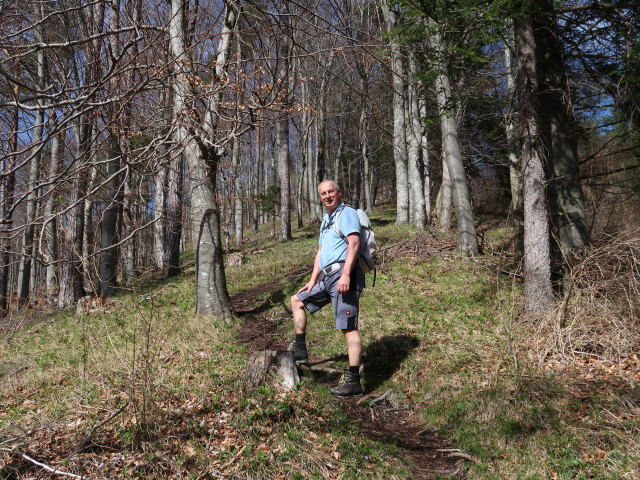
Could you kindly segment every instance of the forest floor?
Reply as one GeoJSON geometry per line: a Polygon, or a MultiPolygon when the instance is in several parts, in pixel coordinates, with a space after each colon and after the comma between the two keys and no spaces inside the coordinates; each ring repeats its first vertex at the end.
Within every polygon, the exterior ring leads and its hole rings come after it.
{"type": "MultiPolygon", "coordinates": [[[[464,461],[474,461],[471,457],[450,446],[451,442],[426,425],[410,402],[399,403],[391,398],[387,399],[390,389],[385,392],[378,388],[366,390],[364,396],[339,399],[349,420],[358,424],[362,434],[366,435],[377,441],[390,443],[398,448],[400,456],[411,460],[412,478],[418,480],[429,480],[446,476],[462,478],[464,461]]],[[[238,293],[232,299],[235,311],[243,320],[239,333],[239,339],[247,348],[249,352],[265,350],[286,350],[289,344],[284,340],[292,317],[285,313],[275,318],[264,309],[264,296],[270,297],[292,280],[302,285],[303,279],[311,273],[306,268],[299,272],[295,272],[278,283],[269,282],[238,293]]],[[[325,386],[335,385],[339,379],[340,373],[328,371],[333,363],[334,358],[317,358],[310,352],[309,364],[313,381],[325,386]],[[314,368],[320,365],[328,369],[314,371],[314,368]]],[[[370,348],[369,355],[376,355],[370,348]]]]}
{"type": "MultiPolygon", "coordinates": [[[[135,286],[85,314],[34,309],[0,320],[0,476],[1,480],[46,478],[123,479],[417,479],[456,478],[479,479],[606,479],[637,480],[640,469],[640,365],[637,354],[605,355],[603,351],[569,351],[569,338],[557,336],[544,319],[525,317],[520,310],[522,287],[507,253],[510,231],[500,219],[479,223],[483,254],[473,260],[455,254],[455,238],[394,225],[392,208],[375,211],[372,218],[382,253],[375,286],[367,285],[361,300],[365,396],[341,400],[328,393],[346,364],[344,339],[333,327],[332,313],[326,308],[310,317],[307,336],[313,370],[303,372],[297,389],[283,392],[274,381],[252,388],[246,382],[247,359],[254,350],[285,349],[293,336],[288,298],[307,280],[317,245],[314,224],[295,232],[295,241],[282,244],[264,234],[248,240],[242,250],[244,263],[225,269],[237,319],[227,325],[212,318],[194,316],[194,261],[185,255],[182,276],[158,281],[151,271],[135,286]]],[[[562,305],[567,324],[565,335],[580,333],[581,318],[570,316],[574,304],[562,305]]],[[[596,338],[604,346],[606,331],[596,338]]]]}

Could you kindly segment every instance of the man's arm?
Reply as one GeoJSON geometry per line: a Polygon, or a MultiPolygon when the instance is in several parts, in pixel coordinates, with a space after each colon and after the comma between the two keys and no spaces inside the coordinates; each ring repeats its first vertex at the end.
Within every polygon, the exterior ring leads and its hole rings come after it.
{"type": "Polygon", "coordinates": [[[351,274],[358,260],[358,256],[360,248],[360,237],[359,233],[353,233],[346,236],[347,244],[347,248],[345,262],[342,273],[337,285],[338,289],[338,293],[343,294],[347,293],[349,291],[350,287],[351,274]]]}
{"type": "Polygon", "coordinates": [[[299,293],[305,290],[310,291],[317,282],[321,272],[320,263],[320,253],[323,246],[320,246],[317,253],[314,261],[314,265],[312,273],[309,282],[302,287],[297,293],[299,293]]]}

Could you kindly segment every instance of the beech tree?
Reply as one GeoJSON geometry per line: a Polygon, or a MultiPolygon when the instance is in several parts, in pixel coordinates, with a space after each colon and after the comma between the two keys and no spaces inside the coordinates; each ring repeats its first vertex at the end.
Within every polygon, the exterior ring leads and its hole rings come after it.
{"type": "Polygon", "coordinates": [[[603,223],[600,204],[612,209],[611,192],[633,187],[637,169],[637,56],[638,22],[633,13],[636,3],[541,2],[401,2],[317,0],[304,3],[170,0],[99,1],[69,4],[47,0],[24,8],[17,1],[0,8],[0,72],[0,311],[4,314],[20,306],[52,301],[64,309],[86,294],[110,296],[123,286],[133,287],[137,275],[152,267],[167,276],[179,272],[180,249],[194,247],[197,267],[197,312],[229,319],[231,312],[222,257],[225,246],[243,250],[246,234],[270,222],[280,240],[291,239],[293,203],[299,226],[318,220],[322,211],[315,188],[322,178],[336,178],[351,204],[372,210],[378,201],[396,201],[397,221],[429,229],[432,200],[440,228],[448,230],[454,206],[460,251],[476,254],[475,213],[506,213],[510,195],[515,228],[528,237],[526,249],[517,240],[513,259],[525,261],[527,310],[543,310],[552,304],[551,272],[557,272],[588,242],[593,229],[603,223]],[[489,180],[500,186],[491,198],[477,186],[489,180]],[[511,37],[510,17],[518,17],[516,42],[511,37]],[[518,81],[512,74],[511,61],[517,64],[518,81]]]}
{"type": "Polygon", "coordinates": [[[520,17],[515,19],[514,25],[517,60],[517,77],[519,88],[518,94],[521,129],[522,147],[524,214],[524,239],[525,307],[528,311],[539,312],[547,310],[553,302],[550,265],[548,210],[545,188],[544,151],[541,141],[541,132],[540,119],[537,108],[537,95],[539,91],[533,19],[529,17],[520,17]]]}
{"type": "Polygon", "coordinates": [[[215,64],[215,76],[210,87],[212,93],[205,101],[205,110],[199,123],[191,104],[199,97],[195,87],[195,74],[186,47],[185,0],[172,0],[169,24],[170,48],[176,73],[173,83],[175,127],[174,133],[177,144],[183,149],[189,173],[189,188],[192,235],[196,257],[196,314],[210,314],[229,321],[231,314],[231,306],[226,283],[222,253],[222,243],[220,225],[220,213],[216,199],[216,173],[222,153],[217,145],[220,140],[218,130],[219,118],[217,114],[222,96],[222,83],[226,76],[226,62],[234,29],[237,21],[237,6],[233,1],[226,2],[225,19],[221,32],[215,64]]]}
{"type": "MultiPolygon", "coordinates": [[[[409,198],[409,185],[406,146],[406,139],[404,95],[405,85],[405,70],[398,40],[390,39],[391,69],[393,88],[393,151],[396,179],[396,207],[397,215],[396,224],[406,224],[410,221],[409,198]]],[[[382,7],[383,14],[389,33],[398,25],[400,13],[396,8],[388,4],[385,0],[382,7]]]]}

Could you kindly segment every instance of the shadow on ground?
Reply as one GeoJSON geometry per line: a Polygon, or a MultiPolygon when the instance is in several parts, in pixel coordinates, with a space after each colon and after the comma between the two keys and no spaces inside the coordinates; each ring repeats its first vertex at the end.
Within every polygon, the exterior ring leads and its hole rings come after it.
{"type": "Polygon", "coordinates": [[[394,223],[394,220],[373,219],[370,219],[370,221],[372,225],[372,227],[377,227],[389,225],[389,224],[394,223]]]}
{"type": "Polygon", "coordinates": [[[364,373],[364,377],[367,391],[371,391],[375,390],[392,376],[400,367],[403,362],[420,343],[417,337],[405,334],[403,335],[387,335],[373,342],[366,346],[363,353],[362,360],[365,366],[364,373]]]}
{"type": "MultiPolygon", "coordinates": [[[[412,352],[420,343],[416,336],[404,335],[387,335],[368,344],[363,351],[365,397],[341,399],[342,407],[349,417],[360,424],[360,429],[363,434],[379,441],[396,445],[403,457],[411,460],[413,480],[434,480],[438,478],[465,478],[464,461],[451,456],[450,443],[433,429],[425,426],[414,406],[399,404],[390,398],[377,403],[370,401],[378,394],[377,389],[394,375],[412,352]]],[[[244,321],[239,333],[239,340],[251,351],[268,349],[277,350],[286,349],[287,342],[284,337],[287,322],[292,318],[286,306],[271,310],[272,306],[286,304],[285,292],[288,284],[300,281],[299,277],[309,273],[306,269],[291,274],[277,282],[259,285],[234,296],[233,303],[237,313],[244,321]]],[[[314,382],[330,386],[335,385],[340,374],[336,363],[346,364],[348,358],[344,353],[326,359],[310,358],[314,382]]]]}

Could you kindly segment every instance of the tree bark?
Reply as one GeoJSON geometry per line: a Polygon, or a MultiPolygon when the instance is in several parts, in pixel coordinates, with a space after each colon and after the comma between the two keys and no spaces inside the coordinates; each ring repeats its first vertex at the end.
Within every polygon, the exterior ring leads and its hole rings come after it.
{"type": "MultiPolygon", "coordinates": [[[[9,136],[9,149],[8,156],[0,162],[1,171],[0,182],[0,212],[2,216],[2,222],[0,222],[0,318],[7,314],[9,306],[9,270],[11,259],[11,242],[8,232],[13,221],[13,209],[16,177],[15,172],[16,155],[18,151],[19,119],[19,109],[17,105],[13,108],[11,120],[11,128],[9,136]]],[[[16,99],[19,95],[19,87],[16,83],[13,87],[13,94],[16,99]]]]}
{"type": "Polygon", "coordinates": [[[536,64],[533,20],[529,17],[520,17],[515,19],[514,25],[517,61],[518,95],[521,127],[524,210],[524,235],[525,307],[527,311],[537,313],[546,311],[552,306],[553,298],[551,281],[548,212],[547,201],[545,194],[544,155],[540,137],[540,121],[536,105],[536,101],[539,88],[536,64]]]}
{"type": "Polygon", "coordinates": [[[183,214],[183,189],[184,177],[183,173],[184,167],[183,155],[179,153],[172,158],[170,162],[170,166],[167,173],[167,185],[165,209],[165,222],[166,228],[164,248],[164,256],[166,268],[166,277],[174,276],[180,273],[180,245],[182,237],[183,226],[183,222],[182,218],[183,214]]]}
{"type": "MultiPolygon", "coordinates": [[[[405,98],[404,71],[400,46],[395,40],[390,41],[392,81],[393,85],[393,105],[394,129],[393,150],[396,178],[396,194],[397,224],[404,224],[409,223],[409,187],[405,130],[405,108],[404,104],[405,98]]],[[[383,12],[388,32],[392,30],[397,24],[398,13],[391,8],[383,1],[383,12]]]]}
{"type": "Polygon", "coordinates": [[[283,34],[279,50],[280,56],[279,60],[280,64],[279,72],[282,104],[277,113],[276,137],[277,167],[280,190],[280,242],[292,241],[291,224],[291,174],[289,152],[290,128],[289,124],[290,120],[289,113],[291,102],[292,88],[292,81],[290,73],[292,47],[292,37],[291,23],[287,3],[284,2],[286,18],[283,22],[283,34]]]}
{"type": "MultiPolygon", "coordinates": [[[[50,303],[57,303],[57,295],[58,285],[56,272],[57,270],[56,261],[58,256],[57,239],[57,219],[54,213],[55,194],[54,193],[55,189],[52,187],[46,202],[44,210],[44,232],[45,249],[46,275],[45,281],[46,285],[47,298],[50,303]]],[[[54,134],[51,143],[51,157],[49,171],[48,175],[50,184],[53,186],[57,175],[62,156],[63,141],[64,137],[63,132],[54,134]]],[[[56,130],[57,127],[53,121],[50,129],[56,130]]],[[[51,114],[54,118],[55,113],[51,114]]]]}
{"type": "Polygon", "coordinates": [[[154,181],[154,223],[153,227],[154,233],[154,262],[155,266],[160,272],[164,272],[166,268],[166,261],[165,252],[167,223],[165,209],[167,182],[167,177],[169,166],[162,165],[156,174],[154,181]]]}
{"type": "Polygon", "coordinates": [[[136,260],[140,259],[143,255],[143,250],[136,247],[136,243],[139,242],[139,232],[136,232],[138,218],[137,211],[137,205],[133,199],[134,195],[132,184],[134,184],[133,176],[136,174],[130,170],[123,184],[123,194],[120,226],[121,236],[124,240],[122,247],[122,268],[121,268],[124,285],[131,286],[136,273],[136,260]]]}
{"type": "MultiPolygon", "coordinates": [[[[512,223],[515,231],[514,240],[514,256],[518,259],[523,258],[524,254],[524,218],[523,187],[522,168],[521,159],[518,153],[518,137],[515,119],[511,107],[509,107],[505,115],[505,129],[507,141],[507,152],[509,164],[509,170],[511,197],[511,204],[510,208],[512,217],[512,223]]],[[[504,50],[505,65],[507,82],[509,105],[511,105],[515,98],[515,80],[512,65],[512,57],[509,45],[505,41],[504,50]]]]}
{"type": "Polygon", "coordinates": [[[423,178],[422,172],[424,169],[422,164],[421,149],[422,132],[417,89],[415,83],[416,81],[417,69],[413,52],[409,57],[409,68],[411,75],[411,79],[408,85],[407,94],[408,100],[405,105],[406,119],[406,136],[408,140],[408,169],[411,197],[412,216],[413,224],[420,229],[426,228],[426,213],[423,178]]]}
{"type": "MultiPolygon", "coordinates": [[[[565,71],[563,50],[559,41],[555,18],[551,15],[537,15],[534,30],[539,81],[538,104],[540,108],[541,135],[546,149],[550,152],[547,177],[549,181],[549,200],[552,224],[556,231],[560,250],[563,256],[582,248],[589,242],[589,231],[581,185],[578,179],[579,175],[577,145],[579,134],[572,108],[571,95],[565,71]]],[[[553,12],[553,3],[549,0],[542,0],[541,5],[543,11],[549,13],[553,12]]]]}
{"type": "Polygon", "coordinates": [[[451,222],[453,201],[452,192],[452,184],[447,165],[445,151],[441,150],[442,168],[442,182],[438,194],[436,202],[436,214],[438,219],[440,232],[447,232],[451,227],[451,222]]]}
{"type": "Polygon", "coordinates": [[[284,108],[279,113],[279,118],[276,127],[277,131],[276,134],[278,174],[280,189],[280,215],[281,219],[280,226],[280,241],[284,242],[292,239],[291,230],[290,195],[290,176],[289,153],[289,117],[284,108]]]}
{"type": "MultiPolygon", "coordinates": [[[[190,210],[192,234],[196,256],[196,314],[201,315],[212,315],[226,321],[231,319],[231,304],[227,289],[224,269],[220,225],[220,212],[215,198],[217,169],[220,156],[216,145],[207,138],[190,133],[188,126],[193,125],[192,112],[189,104],[196,96],[191,80],[192,74],[191,64],[185,45],[184,0],[172,0],[169,27],[170,47],[176,71],[176,76],[173,83],[174,97],[175,136],[179,148],[183,148],[189,173],[190,210]]],[[[225,76],[225,65],[232,34],[237,18],[232,2],[227,2],[226,7],[225,20],[216,61],[216,73],[219,80],[225,76]]],[[[211,97],[201,129],[208,135],[215,135],[217,120],[216,113],[220,99],[219,95],[211,97]]]]}
{"type": "Polygon", "coordinates": [[[474,255],[478,253],[477,241],[469,188],[465,173],[458,135],[458,128],[452,103],[453,101],[449,78],[445,66],[442,62],[444,57],[444,47],[439,33],[434,33],[431,39],[433,48],[437,53],[438,58],[435,84],[436,96],[440,118],[443,148],[452,185],[453,199],[456,210],[456,215],[458,234],[458,249],[468,255],[474,255]]]}
{"type": "Polygon", "coordinates": [[[196,296],[197,300],[196,313],[200,315],[211,314],[226,321],[230,321],[231,311],[231,304],[227,289],[223,260],[223,252],[220,227],[220,213],[215,197],[215,178],[219,156],[215,151],[202,150],[193,140],[184,148],[189,172],[189,185],[191,204],[192,235],[194,240],[194,247],[196,255],[196,296]]]}
{"type": "Polygon", "coordinates": [[[89,280],[89,275],[85,278],[86,269],[85,264],[89,251],[89,242],[88,229],[91,206],[91,201],[83,198],[92,187],[96,170],[95,166],[90,165],[90,151],[93,140],[93,125],[84,114],[78,120],[78,124],[73,128],[77,147],[74,153],[78,163],[75,174],[71,181],[71,204],[75,206],[66,211],[61,217],[60,228],[61,241],[60,246],[60,262],[58,308],[62,309],[75,304],[78,299],[84,296],[85,290],[85,280],[89,288],[93,291],[97,290],[89,280]],[[87,170],[91,170],[91,174],[87,175],[87,170]]]}
{"type": "MultiPolygon", "coordinates": [[[[29,300],[31,283],[33,242],[35,231],[35,220],[37,205],[37,195],[36,191],[40,166],[41,154],[44,149],[44,127],[46,106],[42,100],[38,100],[38,104],[33,135],[33,149],[30,154],[29,169],[27,188],[28,193],[26,205],[25,220],[25,228],[23,236],[23,244],[22,255],[19,266],[18,281],[18,300],[19,306],[25,305],[29,300]]],[[[46,88],[46,59],[44,49],[38,49],[37,56],[37,87],[40,92],[44,92],[46,88]]],[[[42,24],[35,29],[37,42],[45,43],[43,28],[42,24]]],[[[44,2],[38,6],[38,18],[45,18],[44,2]]]]}
{"type": "Polygon", "coordinates": [[[121,218],[123,197],[122,192],[123,185],[122,176],[120,171],[121,153],[119,142],[115,132],[110,132],[107,139],[107,177],[110,179],[108,183],[108,191],[111,196],[109,202],[102,215],[100,264],[99,268],[100,296],[107,298],[113,296],[116,292],[116,279],[119,251],[118,243],[119,239],[119,222],[121,218]]]}
{"type": "Polygon", "coordinates": [[[424,196],[426,220],[428,226],[431,222],[431,177],[428,140],[427,131],[422,119],[427,117],[427,111],[426,102],[423,97],[419,97],[419,106],[421,130],[420,141],[422,164],[423,169],[421,173],[423,180],[424,196]]]}
{"type": "Polygon", "coordinates": [[[232,166],[234,174],[232,185],[233,189],[232,201],[233,209],[233,216],[235,236],[235,242],[236,246],[240,246],[242,244],[244,237],[244,233],[242,191],[242,182],[240,174],[240,162],[241,144],[239,136],[235,136],[233,140],[232,151],[232,166]]]}

